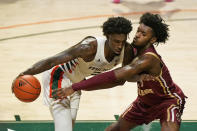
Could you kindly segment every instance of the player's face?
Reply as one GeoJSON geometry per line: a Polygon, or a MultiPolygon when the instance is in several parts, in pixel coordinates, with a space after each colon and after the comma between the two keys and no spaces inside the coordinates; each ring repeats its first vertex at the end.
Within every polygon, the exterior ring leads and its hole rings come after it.
{"type": "Polygon", "coordinates": [[[112,34],[108,36],[108,41],[110,49],[116,54],[119,55],[121,52],[125,44],[127,39],[127,35],[123,34],[112,34]]]}
{"type": "Polygon", "coordinates": [[[138,28],[134,38],[133,41],[133,46],[137,48],[142,48],[144,47],[151,42],[151,40],[153,37],[153,33],[152,28],[151,28],[147,26],[142,23],[143,24],[140,24],[138,28]]]}

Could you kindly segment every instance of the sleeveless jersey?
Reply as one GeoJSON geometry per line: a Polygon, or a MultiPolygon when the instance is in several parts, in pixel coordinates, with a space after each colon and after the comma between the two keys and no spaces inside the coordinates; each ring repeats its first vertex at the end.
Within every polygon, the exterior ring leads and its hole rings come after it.
{"type": "MultiPolygon", "coordinates": [[[[95,57],[92,61],[89,62],[85,62],[82,58],[78,58],[70,61],[59,66],[61,67],[67,77],[73,82],[78,82],[89,76],[98,74],[105,71],[109,70],[123,61],[124,51],[124,47],[122,50],[120,55],[119,56],[115,56],[111,62],[108,62],[105,57],[104,51],[106,39],[105,37],[96,37],[97,43],[97,51],[95,57]]],[[[95,40],[95,38],[87,38],[80,44],[86,44],[90,42],[95,40]]]]}
{"type": "MultiPolygon", "coordinates": [[[[123,61],[124,49],[124,48],[119,56],[115,56],[113,60],[110,62],[107,61],[105,57],[104,51],[106,39],[105,37],[96,37],[97,43],[97,51],[95,57],[92,61],[88,62],[85,62],[82,58],[78,58],[74,60],[69,61],[68,63],[63,63],[65,64],[61,65],[61,69],[64,71],[66,76],[73,82],[78,82],[91,75],[95,75],[100,73],[111,69],[115,66],[123,61]]],[[[87,38],[80,44],[86,44],[90,42],[96,40],[93,38],[87,38]]]]}
{"type": "Polygon", "coordinates": [[[147,105],[150,106],[157,104],[164,101],[164,100],[171,99],[177,99],[178,104],[179,102],[182,103],[180,99],[185,97],[185,96],[182,91],[173,81],[167,67],[163,61],[160,55],[159,56],[154,47],[155,46],[151,46],[151,47],[145,50],[143,54],[147,54],[152,55],[158,59],[159,59],[162,65],[162,68],[159,76],[155,78],[157,79],[155,80],[149,81],[145,81],[137,82],[138,88],[138,100],[147,105]]]}
{"type": "Polygon", "coordinates": [[[115,56],[111,62],[108,62],[105,57],[104,51],[106,39],[105,37],[98,37],[94,38],[87,38],[84,40],[83,40],[81,44],[87,44],[91,41],[97,41],[97,51],[95,57],[92,61],[88,62],[85,62],[82,58],[78,58],[70,61],[66,63],[58,65],[47,71],[46,72],[44,76],[45,76],[45,81],[47,78],[49,85],[44,90],[46,91],[44,91],[45,96],[47,96],[51,97],[52,93],[52,90],[55,89],[64,87],[68,87],[73,83],[75,83],[85,79],[86,77],[100,73],[111,69],[115,66],[123,61],[124,51],[124,47],[122,50],[120,55],[119,56],[115,56]]]}

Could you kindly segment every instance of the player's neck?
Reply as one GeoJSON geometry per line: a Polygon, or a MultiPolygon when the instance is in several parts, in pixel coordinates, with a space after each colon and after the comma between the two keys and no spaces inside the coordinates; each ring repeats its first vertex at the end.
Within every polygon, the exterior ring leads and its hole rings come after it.
{"type": "Polygon", "coordinates": [[[150,43],[145,46],[140,48],[137,48],[137,54],[138,56],[143,54],[145,50],[151,47],[153,45],[150,43]]]}
{"type": "Polygon", "coordinates": [[[116,56],[118,55],[114,53],[109,46],[110,45],[106,42],[108,41],[105,42],[104,54],[107,61],[110,62],[114,59],[115,55],[116,56]]]}

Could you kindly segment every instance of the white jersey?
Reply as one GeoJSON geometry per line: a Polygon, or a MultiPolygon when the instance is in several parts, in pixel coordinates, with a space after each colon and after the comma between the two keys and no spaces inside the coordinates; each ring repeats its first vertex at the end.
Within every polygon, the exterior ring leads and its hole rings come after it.
{"type": "Polygon", "coordinates": [[[59,65],[56,66],[49,70],[45,72],[43,76],[44,90],[44,97],[51,97],[52,89],[60,88],[64,88],[68,87],[72,85],[72,83],[75,83],[85,79],[85,78],[89,76],[98,74],[105,71],[112,69],[115,66],[121,63],[122,63],[124,54],[124,47],[122,50],[120,55],[119,56],[115,56],[111,62],[108,62],[105,57],[104,51],[106,39],[105,37],[98,37],[94,38],[90,37],[92,38],[87,38],[84,40],[83,40],[81,44],[87,44],[91,41],[95,41],[96,38],[97,42],[97,51],[95,57],[92,61],[88,62],[85,62],[82,58],[78,58],[70,61],[66,63],[59,65]]]}
{"type": "MultiPolygon", "coordinates": [[[[94,59],[90,62],[85,62],[82,58],[78,58],[62,65],[61,66],[62,69],[65,73],[68,78],[73,82],[78,82],[82,80],[86,77],[93,75],[99,74],[100,73],[111,69],[115,66],[121,63],[122,63],[123,59],[124,52],[124,48],[119,56],[115,56],[113,60],[110,62],[107,61],[105,57],[104,50],[106,39],[105,37],[96,37],[97,43],[97,51],[94,59]]],[[[90,42],[95,40],[95,38],[87,38],[80,44],[86,44],[90,42]]]]}

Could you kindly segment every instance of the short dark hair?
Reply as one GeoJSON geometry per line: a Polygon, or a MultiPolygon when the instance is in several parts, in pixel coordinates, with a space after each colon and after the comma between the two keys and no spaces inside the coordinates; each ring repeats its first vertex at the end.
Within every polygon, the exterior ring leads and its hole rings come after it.
{"type": "Polygon", "coordinates": [[[132,29],[132,25],[131,21],[123,17],[111,17],[105,22],[104,22],[102,27],[103,29],[103,34],[106,36],[112,34],[126,34],[126,35],[130,33],[132,29]]]}
{"type": "Polygon", "coordinates": [[[142,15],[140,19],[140,23],[139,21],[140,25],[142,23],[151,28],[152,28],[154,34],[157,39],[157,46],[161,41],[161,43],[165,43],[168,40],[169,36],[169,30],[168,26],[170,25],[165,24],[165,22],[161,17],[161,16],[157,14],[146,13],[142,15]]]}

